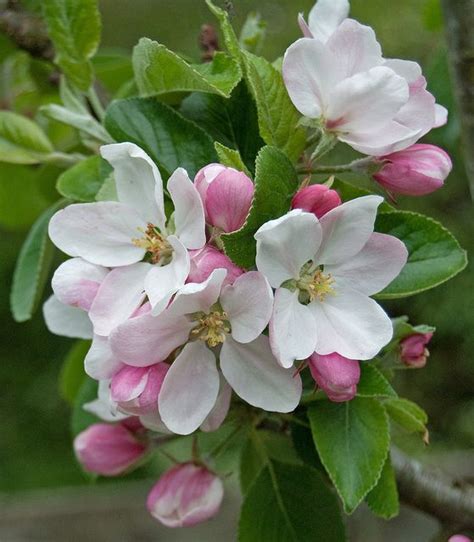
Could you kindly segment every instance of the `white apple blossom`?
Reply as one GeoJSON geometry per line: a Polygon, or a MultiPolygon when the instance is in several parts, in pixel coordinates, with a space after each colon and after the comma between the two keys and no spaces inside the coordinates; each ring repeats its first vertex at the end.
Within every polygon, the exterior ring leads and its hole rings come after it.
{"type": "MultiPolygon", "coordinates": [[[[223,377],[239,396],[252,405],[270,411],[289,412],[297,406],[301,392],[301,379],[291,371],[280,367],[272,354],[268,338],[261,334],[267,325],[272,311],[273,295],[267,280],[260,272],[249,272],[237,278],[233,285],[223,286],[226,270],[216,268],[205,282],[199,284],[189,283],[178,292],[170,306],[157,317],[147,314],[127,320],[111,333],[111,347],[116,356],[129,365],[145,366],[166,360],[173,351],[184,345],[166,375],[159,396],[159,412],[166,426],[175,433],[188,434],[198,428],[213,410],[217,417],[223,417],[218,398],[220,389],[224,392],[216,362],[215,353],[219,355],[223,377]]],[[[226,403],[225,397],[221,397],[222,403],[226,403]]]]}
{"type": "Polygon", "coordinates": [[[308,17],[308,24],[304,19],[303,14],[299,13],[298,22],[305,37],[317,39],[325,43],[344,20],[348,17],[350,9],[350,5],[348,0],[318,0],[310,11],[308,17]]]}
{"type": "Polygon", "coordinates": [[[383,289],[399,274],[407,259],[407,251],[403,243],[394,237],[373,232],[377,208],[382,201],[380,196],[365,196],[345,203],[331,210],[318,220],[314,214],[295,209],[279,219],[267,222],[254,234],[257,241],[257,267],[268,279],[272,287],[276,288],[274,308],[270,323],[270,342],[273,352],[283,367],[291,367],[295,360],[307,358],[315,352],[324,355],[335,352],[350,359],[365,360],[373,358],[392,337],[392,327],[390,319],[379,305],[369,297],[383,289]]]}

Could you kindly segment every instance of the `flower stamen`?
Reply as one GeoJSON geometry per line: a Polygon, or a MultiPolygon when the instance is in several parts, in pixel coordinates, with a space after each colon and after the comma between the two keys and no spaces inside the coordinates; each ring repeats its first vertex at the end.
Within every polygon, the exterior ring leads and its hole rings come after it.
{"type": "Polygon", "coordinates": [[[328,295],[335,295],[334,286],[333,288],[334,280],[329,272],[326,275],[320,267],[314,271],[302,273],[299,279],[296,283],[296,285],[300,292],[300,302],[307,303],[317,300],[318,301],[323,302],[328,295]]]}
{"type": "Polygon", "coordinates": [[[219,309],[211,311],[209,314],[199,313],[193,318],[197,321],[197,325],[191,332],[191,336],[197,339],[207,342],[209,347],[215,347],[224,342],[225,340],[226,334],[230,332],[230,325],[227,319],[227,315],[224,310],[219,309]]]}
{"type": "Polygon", "coordinates": [[[154,264],[160,263],[161,264],[167,264],[171,259],[173,251],[172,247],[166,239],[152,223],[148,223],[146,230],[139,228],[138,229],[143,236],[139,238],[133,238],[132,241],[134,245],[143,249],[146,251],[150,261],[154,264]]]}

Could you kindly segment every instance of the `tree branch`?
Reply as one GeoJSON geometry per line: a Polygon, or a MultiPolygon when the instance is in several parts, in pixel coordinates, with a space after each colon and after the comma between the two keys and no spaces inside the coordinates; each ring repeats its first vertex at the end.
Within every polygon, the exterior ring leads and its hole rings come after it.
{"type": "Polygon", "coordinates": [[[393,466],[395,470],[399,494],[402,502],[439,519],[442,524],[452,525],[464,529],[474,529],[474,486],[467,484],[461,484],[446,474],[432,467],[426,467],[417,461],[408,457],[399,450],[392,448],[391,457],[393,466]]]}
{"type": "Polygon", "coordinates": [[[474,197],[474,31],[474,0],[442,0],[442,4],[445,20],[446,33],[449,50],[449,59],[455,86],[463,134],[464,153],[466,170],[470,184],[471,193],[474,197]]]}

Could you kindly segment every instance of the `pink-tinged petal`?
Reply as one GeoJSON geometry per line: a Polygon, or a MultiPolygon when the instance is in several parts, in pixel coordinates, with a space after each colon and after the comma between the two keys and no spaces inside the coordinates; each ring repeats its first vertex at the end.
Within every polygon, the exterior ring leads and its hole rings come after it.
{"type": "Polygon", "coordinates": [[[108,269],[104,267],[92,264],[80,258],[73,258],[66,261],[59,266],[55,272],[52,279],[52,289],[57,297],[62,303],[88,311],[96,295],[101,283],[108,273],[108,269]]]}
{"type": "Polygon", "coordinates": [[[142,412],[147,412],[151,410],[155,410],[158,411],[158,397],[161,390],[164,379],[170,367],[166,362],[161,362],[151,366],[148,370],[148,377],[146,385],[143,391],[138,398],[138,406],[142,412]]]}
{"type": "Polygon", "coordinates": [[[349,15],[350,6],[348,0],[318,0],[311,10],[308,17],[308,21],[312,36],[316,39],[326,42],[336,30],[339,26],[349,15]]]}
{"type": "Polygon", "coordinates": [[[102,283],[95,298],[90,310],[89,315],[94,327],[94,332],[99,335],[108,336],[113,329],[128,319],[142,303],[145,297],[145,279],[151,268],[151,264],[140,262],[133,265],[112,269],[102,283]]]}
{"type": "Polygon", "coordinates": [[[443,106],[439,104],[435,104],[435,122],[433,127],[436,128],[443,126],[447,123],[448,119],[448,110],[443,106]]]}
{"type": "Polygon", "coordinates": [[[219,228],[226,232],[231,232],[240,229],[244,224],[252,203],[254,188],[253,182],[243,173],[230,168],[225,169],[210,184],[207,190],[205,204],[209,224],[219,228]]]}
{"type": "Polygon", "coordinates": [[[154,317],[150,313],[130,319],[117,327],[110,335],[110,342],[111,348],[115,355],[125,363],[137,367],[145,367],[164,360],[170,355],[172,351],[186,342],[190,332],[194,325],[184,315],[171,315],[166,311],[158,317],[154,317]]]}
{"type": "MultiPolygon", "coordinates": [[[[205,166],[198,171],[193,181],[196,188],[200,196],[202,201],[205,209],[205,202],[206,198],[207,190],[209,186],[216,177],[223,171],[227,169],[224,165],[216,163],[212,163],[205,166]]],[[[207,220],[207,214],[206,217],[207,220]]]]}
{"type": "Polygon", "coordinates": [[[336,191],[323,184],[314,184],[300,189],[293,197],[291,205],[292,209],[300,209],[314,214],[317,218],[321,218],[325,214],[342,203],[340,196],[336,191]]]}
{"type": "Polygon", "coordinates": [[[217,370],[215,356],[202,341],[198,341],[187,344],[171,366],[164,380],[158,400],[160,414],[164,423],[172,432],[184,435],[192,433],[201,425],[215,405],[219,390],[219,374],[217,370]]]}
{"type": "Polygon", "coordinates": [[[432,340],[433,332],[427,333],[416,333],[404,338],[400,343],[400,356],[401,360],[406,366],[414,368],[422,368],[425,366],[430,353],[426,346],[432,340]]]}
{"type": "Polygon", "coordinates": [[[315,350],[318,354],[325,355],[335,352],[350,359],[365,360],[372,359],[391,339],[393,331],[390,319],[381,307],[372,299],[348,287],[336,288],[336,295],[328,295],[323,302],[313,301],[308,306],[313,313],[318,327],[318,342],[315,350]]]}
{"type": "Polygon", "coordinates": [[[144,414],[140,415],[139,419],[143,426],[146,428],[159,433],[167,434],[171,434],[171,433],[161,419],[157,408],[155,412],[151,412],[144,414]]]}
{"type": "Polygon", "coordinates": [[[224,492],[222,481],[214,474],[202,466],[195,465],[191,463],[186,463],[175,466],[162,475],[149,494],[147,500],[147,507],[152,516],[166,526],[172,528],[193,526],[208,520],[215,516],[218,512],[223,498],[224,492]]]}
{"type": "Polygon", "coordinates": [[[420,66],[417,62],[404,60],[400,59],[384,59],[383,65],[391,69],[398,75],[402,77],[406,80],[409,85],[416,83],[422,75],[422,70],[420,66]]]}
{"type": "Polygon", "coordinates": [[[284,288],[278,288],[275,293],[275,301],[269,329],[270,342],[273,353],[280,364],[286,368],[292,367],[295,359],[305,359],[314,352],[317,342],[317,327],[316,322],[309,308],[298,301],[298,291],[293,292],[284,288]]]}
{"type": "Polygon", "coordinates": [[[98,395],[96,399],[83,405],[83,410],[90,413],[107,422],[115,422],[124,420],[130,417],[129,415],[118,411],[116,403],[111,400],[109,386],[111,380],[100,380],[98,387],[98,395]]]}
{"type": "Polygon", "coordinates": [[[377,233],[373,233],[366,244],[359,253],[343,263],[338,265],[326,265],[325,270],[334,278],[336,286],[342,284],[369,296],[377,293],[390,284],[399,274],[406,263],[408,256],[408,252],[403,242],[393,236],[377,233]]]}
{"type": "Polygon", "coordinates": [[[204,208],[200,195],[190,179],[186,171],[182,168],[177,168],[168,181],[167,187],[175,208],[174,219],[176,230],[176,235],[187,249],[199,249],[206,243],[204,208]]]}
{"type": "Polygon", "coordinates": [[[301,395],[302,387],[300,376],[292,369],[285,369],[280,366],[272,354],[268,338],[262,334],[253,342],[246,344],[237,343],[230,337],[224,342],[220,355],[221,369],[225,378],[239,397],[253,406],[269,411],[280,412],[289,412],[295,409],[298,404],[301,395]]]}
{"type": "MultiPolygon", "coordinates": [[[[360,252],[369,239],[373,232],[378,207],[384,199],[379,196],[364,196],[347,202],[331,210],[320,219],[323,235],[321,246],[316,256],[316,262],[320,264],[331,265],[343,263],[360,252]]],[[[302,236],[298,242],[301,244],[302,236]]]]}
{"type": "Polygon", "coordinates": [[[94,264],[112,267],[128,265],[140,261],[146,252],[132,242],[134,238],[138,238],[142,235],[140,229],[146,230],[146,223],[135,210],[119,202],[98,202],[96,203],[72,204],[56,213],[51,219],[49,226],[49,235],[52,241],[57,247],[68,255],[81,257],[94,264]]]}
{"type": "Polygon", "coordinates": [[[265,223],[256,233],[257,246],[256,263],[258,270],[266,276],[272,287],[277,288],[286,280],[298,278],[302,266],[314,257],[320,245],[322,237],[322,230],[317,218],[312,213],[306,213],[296,209],[279,218],[265,223]]]}
{"type": "Polygon", "coordinates": [[[312,38],[314,37],[309,27],[304,18],[304,14],[300,13],[299,12],[297,21],[300,28],[302,32],[304,37],[308,38],[312,38]]]}
{"type": "Polygon", "coordinates": [[[356,395],[357,389],[357,385],[360,379],[360,366],[358,361],[346,358],[336,353],[323,356],[315,353],[308,360],[311,373],[317,384],[324,390],[331,401],[338,402],[350,401],[356,395]]]}
{"type": "Polygon", "coordinates": [[[189,273],[190,267],[190,260],[188,251],[176,236],[169,236],[167,240],[173,248],[172,260],[168,264],[160,266],[156,265],[150,268],[144,283],[145,290],[152,307],[152,314],[157,315],[163,311],[169,303],[171,298],[185,283],[189,273]]]}
{"type": "Polygon", "coordinates": [[[421,81],[410,87],[409,101],[401,108],[393,120],[414,131],[419,131],[421,137],[430,131],[433,127],[435,123],[435,99],[433,95],[426,90],[426,80],[421,76],[421,81]]]}
{"type": "Polygon", "coordinates": [[[267,280],[262,273],[251,271],[243,275],[236,280],[233,286],[228,286],[223,289],[220,299],[221,304],[228,317],[231,327],[232,337],[237,341],[243,343],[251,342],[261,334],[268,324],[272,313],[273,303],[273,295],[272,290],[267,280]]]}
{"type": "Polygon", "coordinates": [[[343,80],[334,87],[328,104],[326,125],[329,129],[344,133],[371,132],[383,126],[395,117],[403,105],[407,103],[409,96],[409,90],[407,82],[388,68],[378,66],[364,72],[356,74],[343,80]]]}
{"type": "Polygon", "coordinates": [[[110,387],[111,397],[116,403],[130,401],[137,398],[144,390],[148,381],[149,367],[135,367],[124,365],[111,380],[110,387]]]}
{"type": "Polygon", "coordinates": [[[221,252],[216,248],[210,245],[205,245],[202,249],[191,252],[190,269],[187,282],[194,283],[200,283],[205,281],[215,269],[227,269],[227,274],[222,286],[235,283],[233,282],[244,273],[244,270],[233,263],[228,256],[221,252]]]}
{"type": "Polygon", "coordinates": [[[158,226],[162,231],[165,225],[165,219],[162,178],[156,165],[150,157],[139,147],[133,143],[125,142],[101,146],[100,151],[102,157],[110,163],[114,170],[114,177],[119,201],[124,204],[135,209],[144,220],[158,226]]]}
{"type": "Polygon", "coordinates": [[[93,335],[92,324],[87,313],[81,309],[64,304],[59,301],[54,294],[43,304],[43,314],[47,328],[52,333],[58,335],[72,338],[91,339],[93,335]]]}
{"type": "Polygon", "coordinates": [[[98,380],[102,380],[109,379],[115,375],[123,366],[122,362],[115,356],[111,350],[108,337],[94,335],[91,346],[84,360],[84,368],[86,373],[92,378],[98,380]]]}
{"type": "Polygon", "coordinates": [[[282,73],[285,85],[292,102],[302,115],[314,119],[318,118],[325,113],[327,102],[333,87],[338,81],[339,76],[333,53],[326,48],[320,41],[308,38],[303,38],[298,40],[289,47],[285,53],[282,66],[282,73]]]}
{"type": "Polygon", "coordinates": [[[472,540],[470,537],[458,534],[451,536],[448,540],[448,542],[472,542],[472,540]]]}
{"type": "Polygon", "coordinates": [[[201,430],[205,432],[212,432],[218,429],[224,421],[226,417],[230,407],[232,393],[232,389],[225,380],[221,373],[219,373],[220,381],[220,386],[218,396],[214,406],[200,427],[201,430]]]}

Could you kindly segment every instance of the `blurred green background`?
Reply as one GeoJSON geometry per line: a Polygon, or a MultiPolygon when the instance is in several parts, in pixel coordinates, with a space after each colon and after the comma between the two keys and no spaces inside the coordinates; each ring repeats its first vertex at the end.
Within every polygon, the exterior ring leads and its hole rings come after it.
{"type": "MultiPolygon", "coordinates": [[[[0,492],[88,483],[73,458],[69,428],[70,407],[58,393],[58,379],[62,362],[73,342],[48,334],[40,313],[27,324],[15,324],[11,318],[8,299],[14,263],[26,232],[40,212],[56,198],[54,185],[58,170],[43,167],[39,181],[32,168],[0,164],[0,492]]],[[[385,305],[391,315],[409,314],[413,324],[428,323],[438,327],[430,348],[432,354],[425,369],[402,372],[397,376],[399,391],[425,408],[429,414],[432,449],[474,448],[474,397],[474,365],[471,360],[474,349],[474,285],[472,264],[461,275],[439,288],[401,302],[392,302],[385,305]]],[[[431,196],[417,199],[400,198],[398,206],[428,214],[439,220],[454,233],[464,248],[474,255],[474,245],[472,205],[460,151],[459,130],[448,73],[439,0],[400,0],[393,4],[376,0],[352,0],[352,16],[374,27],[387,57],[411,58],[421,62],[429,82],[429,88],[450,111],[450,123],[430,137],[430,141],[442,146],[452,155],[455,167],[444,188],[431,196]]],[[[214,22],[203,0],[102,0],[103,36],[101,53],[95,61],[97,72],[110,95],[132,76],[128,53],[141,36],[147,36],[162,42],[172,49],[199,60],[198,36],[201,24],[214,22]]],[[[40,62],[30,62],[25,53],[18,52],[5,36],[0,36],[0,107],[32,115],[40,104],[56,98],[56,87],[48,80],[49,68],[40,62]]],[[[232,9],[234,25],[239,29],[249,11],[257,9],[268,23],[264,56],[272,60],[280,56],[291,42],[300,36],[295,16],[301,11],[307,13],[313,0],[234,0],[232,9]]],[[[46,129],[60,147],[67,148],[74,136],[66,127],[51,122],[46,129]]],[[[37,8],[40,2],[30,1],[32,7],[37,8]]]]}

